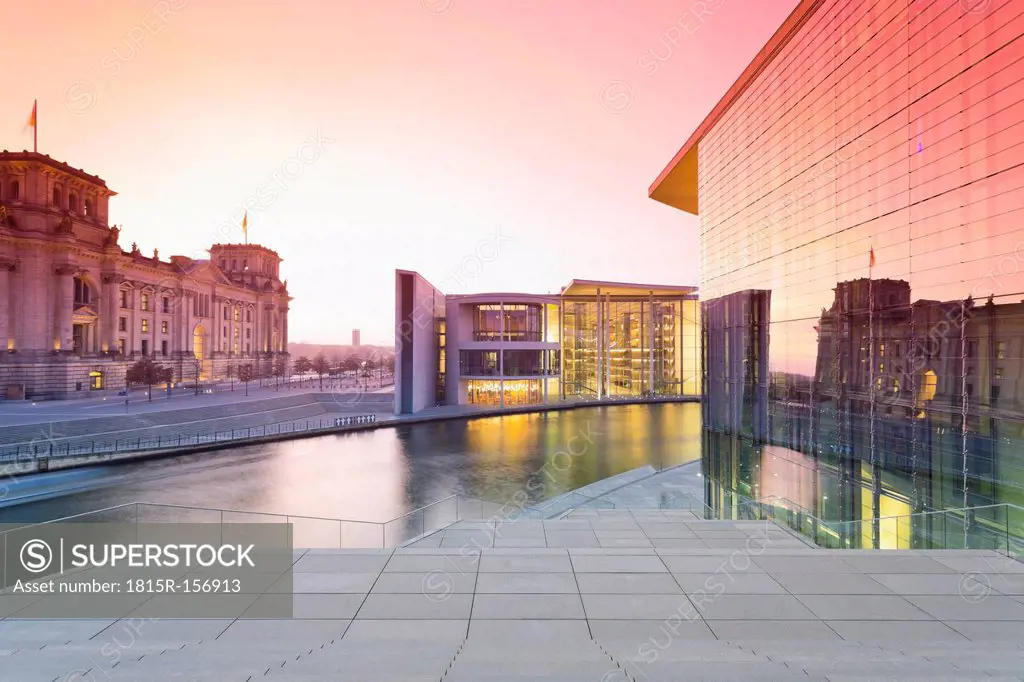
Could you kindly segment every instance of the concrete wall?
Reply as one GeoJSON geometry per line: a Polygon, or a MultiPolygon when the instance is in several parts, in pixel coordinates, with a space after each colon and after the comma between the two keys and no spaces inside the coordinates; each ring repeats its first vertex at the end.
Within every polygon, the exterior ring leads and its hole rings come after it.
{"type": "Polygon", "coordinates": [[[436,381],[438,370],[438,347],[434,320],[445,315],[445,295],[417,273],[403,270],[396,270],[395,345],[395,414],[411,414],[436,404],[436,381]]]}

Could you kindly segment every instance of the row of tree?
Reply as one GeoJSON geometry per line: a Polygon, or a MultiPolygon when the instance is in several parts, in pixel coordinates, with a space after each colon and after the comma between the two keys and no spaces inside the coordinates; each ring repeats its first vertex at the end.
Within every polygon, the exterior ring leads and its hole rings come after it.
{"type": "MultiPolygon", "coordinates": [[[[361,372],[362,377],[370,377],[376,372],[389,375],[394,373],[394,356],[374,357],[361,358],[353,355],[339,362],[331,362],[323,354],[319,354],[311,361],[308,357],[300,356],[293,364],[294,373],[302,375],[312,372],[317,373],[322,390],[324,376],[340,372],[361,372]]],[[[139,360],[129,367],[126,373],[126,383],[131,386],[147,386],[151,402],[153,386],[170,383],[173,379],[173,370],[171,366],[159,364],[151,357],[146,356],[139,360]]],[[[236,366],[232,364],[228,365],[227,376],[232,383],[232,391],[235,379],[244,384],[247,396],[249,382],[261,377],[257,374],[258,370],[252,363],[236,366]]],[[[272,376],[278,379],[287,375],[287,359],[279,356],[274,361],[271,371],[272,376]]],[[[198,388],[201,367],[200,362],[195,360],[195,381],[198,388]]]]}
{"type": "MultiPolygon", "coordinates": [[[[150,402],[152,399],[152,387],[164,384],[170,384],[173,380],[173,367],[159,364],[150,357],[143,357],[128,368],[126,372],[126,384],[130,386],[146,386],[148,390],[148,395],[150,402]]],[[[250,362],[237,367],[237,372],[234,365],[228,365],[228,375],[233,381],[236,377],[240,382],[244,383],[246,395],[248,395],[248,383],[257,378],[256,370],[250,362]]],[[[272,371],[275,376],[283,376],[286,370],[286,363],[279,365],[276,361],[272,371]]],[[[199,376],[199,362],[196,360],[196,381],[198,390],[199,376]]]]}
{"type": "Polygon", "coordinates": [[[361,372],[362,377],[371,377],[375,371],[382,375],[386,373],[390,375],[394,373],[394,356],[377,357],[371,356],[364,359],[356,355],[352,355],[340,361],[332,362],[326,358],[324,354],[319,354],[312,360],[305,356],[298,357],[293,364],[294,373],[302,375],[312,372],[317,374],[322,389],[324,376],[342,372],[361,372]]]}

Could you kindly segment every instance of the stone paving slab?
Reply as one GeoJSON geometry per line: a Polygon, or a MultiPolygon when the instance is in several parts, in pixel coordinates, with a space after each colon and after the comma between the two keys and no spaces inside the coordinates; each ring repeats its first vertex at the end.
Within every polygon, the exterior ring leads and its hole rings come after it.
{"type": "MultiPolygon", "coordinates": [[[[8,617],[0,621],[0,680],[53,682],[68,679],[125,680],[351,680],[580,680],[601,681],[708,679],[834,679],[839,673],[894,678],[1018,676],[1024,665],[1024,600],[999,592],[1018,589],[1017,563],[992,553],[854,553],[798,547],[753,548],[570,547],[459,549],[431,547],[354,551],[310,551],[296,553],[295,594],[243,595],[257,608],[276,599],[291,599],[296,617],[290,620],[145,620],[129,645],[130,605],[121,620],[39,621],[17,619],[42,604],[9,602],[8,617]]],[[[645,523],[630,521],[636,528],[560,528],[556,522],[538,525],[543,534],[564,533],[566,539],[613,531],[606,539],[632,540],[645,523]]],[[[704,527],[692,535],[746,533],[750,526],[731,524],[716,532],[704,527]]]]}

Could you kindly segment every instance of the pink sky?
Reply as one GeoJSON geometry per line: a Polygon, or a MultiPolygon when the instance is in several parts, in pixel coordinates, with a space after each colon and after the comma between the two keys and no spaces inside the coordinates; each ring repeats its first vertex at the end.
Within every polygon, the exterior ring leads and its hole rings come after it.
{"type": "Polygon", "coordinates": [[[312,2],[305,0],[45,0],[7,4],[0,58],[7,65],[0,119],[0,149],[31,149],[31,134],[22,132],[34,98],[39,98],[39,151],[104,178],[119,195],[111,202],[111,222],[123,226],[122,243],[196,257],[213,242],[242,241],[238,225],[247,197],[255,202],[249,212],[250,240],[279,251],[294,300],[290,321],[290,340],[347,344],[352,327],[361,327],[363,343],[392,344],[394,268],[415,269],[449,294],[491,290],[554,293],[572,277],[670,284],[698,283],[698,220],[646,198],[647,187],[788,14],[797,0],[403,0],[312,2]],[[309,162],[282,165],[300,152],[309,162]]]}

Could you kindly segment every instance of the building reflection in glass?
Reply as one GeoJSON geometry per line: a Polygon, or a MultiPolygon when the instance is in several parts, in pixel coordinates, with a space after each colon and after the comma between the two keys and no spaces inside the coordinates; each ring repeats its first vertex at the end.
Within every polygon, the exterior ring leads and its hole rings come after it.
{"type": "MultiPolygon", "coordinates": [[[[986,524],[1005,529],[1001,508],[915,517],[914,522],[876,519],[929,510],[957,510],[1001,503],[1024,504],[1024,123],[1024,17],[1017,2],[987,2],[982,12],[966,3],[910,3],[900,0],[804,0],[651,187],[651,197],[700,217],[703,366],[703,452],[709,500],[727,514],[736,513],[739,497],[783,496],[822,519],[849,522],[843,542],[855,547],[927,546],[929,537],[986,524]]],[[[1010,531],[1024,534],[1024,513],[1010,518],[1010,531]]]]}
{"type": "MultiPolygon", "coordinates": [[[[906,280],[862,278],[837,284],[832,303],[803,335],[817,340],[813,375],[787,370],[787,360],[768,362],[776,341],[769,317],[770,291],[741,292],[705,303],[705,452],[711,497],[725,509],[736,500],[729,493],[756,499],[782,498],[824,520],[849,521],[884,518],[926,511],[1024,502],[1024,451],[1021,447],[1021,395],[1024,303],[966,299],[949,301],[914,300],[906,280]]],[[[914,531],[930,535],[933,529],[908,528],[909,519],[864,525],[853,544],[912,547],[914,531]],[[908,527],[902,531],[889,526],[901,523],[908,527]]],[[[1004,524],[1003,510],[992,509],[990,523],[1004,524]]],[[[778,325],[789,343],[796,335],[791,325],[778,325]]],[[[985,523],[984,508],[970,522],[985,523]]]]}

